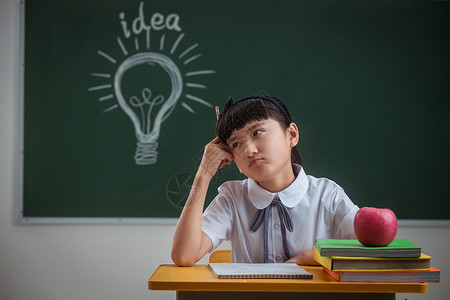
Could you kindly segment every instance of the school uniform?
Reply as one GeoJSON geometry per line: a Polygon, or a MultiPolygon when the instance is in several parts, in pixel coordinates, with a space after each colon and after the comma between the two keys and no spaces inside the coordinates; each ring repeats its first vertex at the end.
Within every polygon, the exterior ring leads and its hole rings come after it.
{"type": "Polygon", "coordinates": [[[353,204],[342,188],[332,181],[325,178],[317,178],[305,174],[304,169],[299,165],[293,164],[294,171],[297,175],[293,183],[284,190],[278,193],[271,193],[264,189],[256,182],[250,178],[240,181],[229,181],[219,187],[218,194],[205,211],[202,217],[202,230],[211,240],[213,244],[211,252],[219,246],[222,241],[229,240],[231,244],[231,262],[254,263],[271,262],[283,262],[303,251],[311,250],[317,238],[355,239],[353,224],[354,217],[359,208],[353,204]],[[291,227],[286,229],[286,222],[291,227]],[[277,204],[273,199],[279,199],[277,204]],[[262,224],[257,224],[256,218],[262,224]]]}

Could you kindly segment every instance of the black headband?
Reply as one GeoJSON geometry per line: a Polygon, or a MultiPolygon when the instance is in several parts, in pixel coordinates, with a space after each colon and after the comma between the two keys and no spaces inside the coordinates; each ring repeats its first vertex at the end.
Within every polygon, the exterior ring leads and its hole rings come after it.
{"type": "Polygon", "coordinates": [[[270,102],[277,106],[283,113],[289,122],[290,123],[292,123],[291,119],[287,113],[280,104],[276,101],[268,97],[262,96],[253,96],[244,98],[240,100],[235,103],[233,103],[233,100],[231,96],[230,95],[225,105],[223,110],[220,114],[220,117],[230,108],[234,105],[240,102],[251,99],[262,99],[270,102]]]}

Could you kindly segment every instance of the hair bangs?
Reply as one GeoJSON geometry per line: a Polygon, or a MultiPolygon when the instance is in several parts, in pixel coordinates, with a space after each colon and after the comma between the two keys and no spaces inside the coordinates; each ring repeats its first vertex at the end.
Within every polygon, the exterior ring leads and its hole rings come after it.
{"type": "Polygon", "coordinates": [[[219,119],[216,126],[216,131],[217,135],[221,140],[222,142],[226,143],[234,131],[241,129],[250,122],[255,121],[259,121],[268,119],[272,117],[272,118],[276,119],[273,113],[274,109],[270,107],[271,103],[258,98],[253,99],[249,99],[235,104],[221,117],[219,119]]]}

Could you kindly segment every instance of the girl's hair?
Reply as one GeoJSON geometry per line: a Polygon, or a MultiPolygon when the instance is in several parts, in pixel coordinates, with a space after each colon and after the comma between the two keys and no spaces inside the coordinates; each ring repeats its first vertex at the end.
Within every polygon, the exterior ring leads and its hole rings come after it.
{"type": "MultiPolygon", "coordinates": [[[[226,143],[234,131],[242,129],[248,122],[266,120],[271,118],[278,122],[284,129],[288,128],[292,119],[286,106],[278,99],[274,97],[260,96],[254,96],[238,101],[223,112],[216,124],[216,133],[222,142],[226,143]]],[[[291,149],[291,161],[300,165],[302,164],[300,153],[296,145],[291,149]]]]}

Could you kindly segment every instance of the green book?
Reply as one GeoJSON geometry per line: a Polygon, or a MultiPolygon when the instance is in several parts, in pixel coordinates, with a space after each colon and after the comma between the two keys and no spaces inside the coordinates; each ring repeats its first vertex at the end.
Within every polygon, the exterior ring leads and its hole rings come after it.
{"type": "Polygon", "coordinates": [[[420,257],[421,253],[421,248],[412,243],[407,239],[394,239],[392,243],[384,247],[370,247],[364,246],[356,239],[347,240],[343,239],[316,239],[316,245],[321,256],[336,256],[359,257],[390,257],[394,258],[415,257],[420,257]]]}

